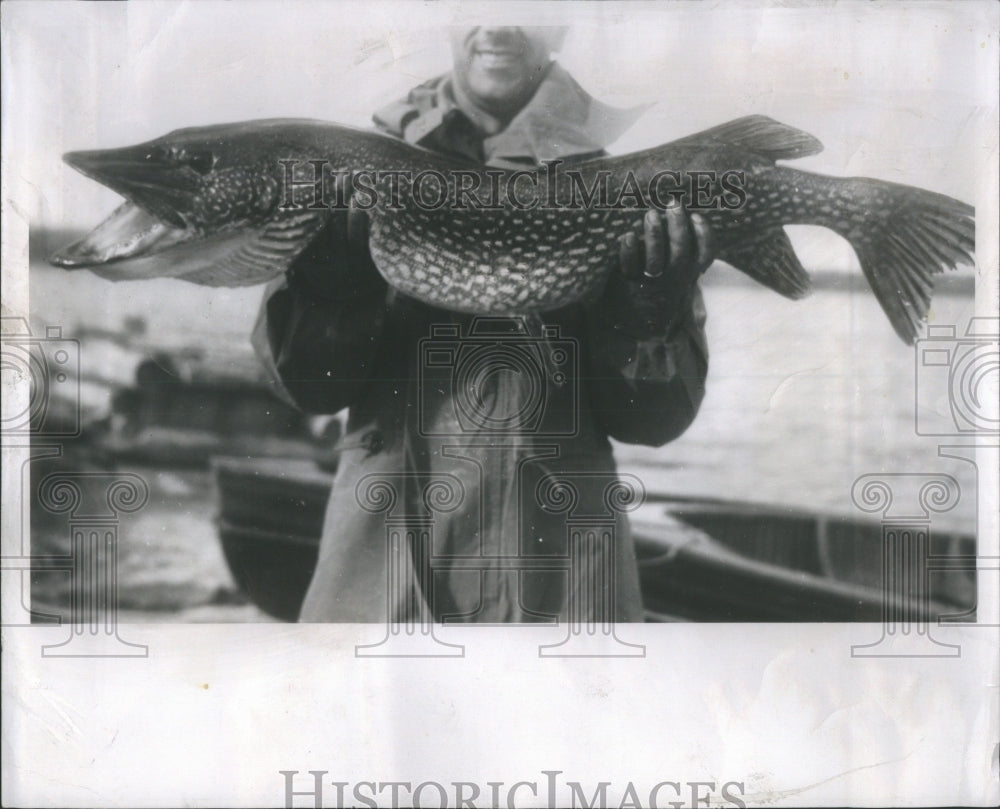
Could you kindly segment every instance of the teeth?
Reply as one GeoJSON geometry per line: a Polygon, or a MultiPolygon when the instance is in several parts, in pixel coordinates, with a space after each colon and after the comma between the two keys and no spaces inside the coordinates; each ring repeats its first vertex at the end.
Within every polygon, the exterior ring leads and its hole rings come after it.
{"type": "Polygon", "coordinates": [[[514,53],[507,51],[476,51],[482,62],[487,66],[494,66],[509,65],[516,61],[517,57],[514,53]]]}
{"type": "Polygon", "coordinates": [[[186,232],[166,225],[131,202],[126,201],[90,233],[57,253],[51,260],[59,266],[71,267],[82,266],[96,266],[144,254],[156,252],[191,237],[186,232]]]}

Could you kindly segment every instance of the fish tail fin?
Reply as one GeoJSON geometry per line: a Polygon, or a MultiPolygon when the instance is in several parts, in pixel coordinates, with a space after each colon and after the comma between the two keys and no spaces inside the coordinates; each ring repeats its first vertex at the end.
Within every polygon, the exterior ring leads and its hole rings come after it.
{"type": "Polygon", "coordinates": [[[855,188],[860,183],[866,183],[868,192],[857,195],[860,204],[856,204],[849,221],[834,228],[850,242],[858,257],[862,270],[897,334],[908,344],[913,344],[917,338],[930,306],[934,275],[962,264],[974,266],[975,224],[973,207],[947,196],[912,187],[873,180],[846,180],[855,188]]]}

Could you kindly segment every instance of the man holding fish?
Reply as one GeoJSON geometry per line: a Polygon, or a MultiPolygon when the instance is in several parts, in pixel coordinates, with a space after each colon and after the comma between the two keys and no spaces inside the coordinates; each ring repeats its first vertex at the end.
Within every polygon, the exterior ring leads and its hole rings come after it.
{"type": "MultiPolygon", "coordinates": [[[[562,620],[634,621],[643,619],[637,568],[626,516],[616,512],[610,547],[581,560],[596,570],[610,564],[611,575],[582,576],[557,564],[568,557],[565,513],[554,513],[539,496],[547,481],[570,481],[580,512],[599,510],[616,470],[608,439],[658,446],[678,437],[690,425],[703,398],[707,363],[703,305],[696,280],[714,258],[705,221],[679,207],[647,213],[642,240],[631,232],[620,240],[618,266],[598,297],[532,318],[483,321],[430,306],[396,292],[379,275],[368,251],[368,221],[361,210],[334,217],[266,297],[254,343],[296,404],[313,413],[351,409],[316,569],[300,621],[406,621],[418,619],[496,623],[562,620]],[[394,579],[386,539],[386,512],[369,509],[363,485],[380,477],[397,485],[392,517],[418,524],[425,514],[416,489],[436,478],[452,485],[457,502],[434,518],[432,548],[418,550],[414,533],[407,534],[403,577],[394,579]],[[454,385],[461,364],[482,349],[495,353],[468,381],[454,385]],[[542,357],[534,371],[504,360],[542,357]],[[559,368],[544,356],[562,358],[559,368]]],[[[380,130],[417,146],[491,166],[526,169],[552,159],[574,162],[600,155],[638,116],[594,101],[552,58],[567,32],[562,28],[474,27],[452,31],[453,72],[418,87],[373,117],[380,130]]]]}
{"type": "Polygon", "coordinates": [[[974,261],[975,209],[960,200],[912,186],[872,178],[827,176],[783,165],[823,149],[816,137],[765,116],[749,115],[653,148],[615,158],[601,155],[634,118],[595,102],[550,58],[564,31],[474,28],[454,35],[455,69],[376,114],[381,133],[317,121],[276,119],[180,129],[135,146],[66,153],[65,162],[127,198],[105,221],[49,258],[58,266],[116,280],[170,277],[205,286],[245,286],[281,279],[263,308],[255,344],[292,399],[310,413],[351,411],[314,580],[301,613],[304,620],[474,621],[631,620],[642,617],[636,566],[624,513],[641,498],[641,480],[617,475],[608,439],[659,445],[679,436],[693,420],[703,395],[707,360],[696,280],[713,255],[791,300],[807,294],[810,280],[783,228],[792,224],[820,225],[846,239],[894,331],[909,345],[917,339],[930,310],[934,275],[974,261]],[[465,181],[528,180],[493,206],[420,204],[420,177],[442,176],[448,199],[464,200],[465,181]],[[597,189],[602,177],[623,190],[614,204],[552,205],[577,188],[597,189]],[[638,191],[643,184],[684,207],[648,213],[638,191]],[[381,201],[361,202],[355,179],[379,175],[381,201]],[[323,201],[344,199],[347,176],[354,194],[349,211],[323,201]],[[398,191],[409,204],[396,205],[393,181],[413,175],[398,191]],[[570,168],[547,177],[557,162],[570,168]]]}

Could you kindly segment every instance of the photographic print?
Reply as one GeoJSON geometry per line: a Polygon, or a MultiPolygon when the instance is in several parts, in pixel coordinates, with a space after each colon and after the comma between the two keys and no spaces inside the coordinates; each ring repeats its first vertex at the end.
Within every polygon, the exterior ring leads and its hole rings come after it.
{"type": "Polygon", "coordinates": [[[3,4],[3,474],[4,804],[19,806],[682,806],[996,804],[997,794],[998,464],[998,8],[986,2],[231,3],[204,1],[3,4]]]}

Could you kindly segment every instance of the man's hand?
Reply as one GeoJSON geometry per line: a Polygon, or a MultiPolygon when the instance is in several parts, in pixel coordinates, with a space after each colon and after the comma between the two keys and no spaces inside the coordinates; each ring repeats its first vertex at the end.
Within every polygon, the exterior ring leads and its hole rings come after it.
{"type": "Polygon", "coordinates": [[[650,335],[665,332],[689,305],[691,292],[697,279],[712,263],[714,256],[711,233],[704,218],[697,214],[688,214],[680,205],[667,209],[662,215],[656,210],[649,210],[645,216],[643,240],[631,232],[621,238],[619,256],[619,277],[610,278],[604,301],[611,306],[613,319],[622,321],[626,330],[639,330],[650,335]]]}

